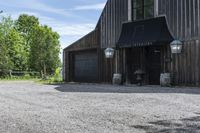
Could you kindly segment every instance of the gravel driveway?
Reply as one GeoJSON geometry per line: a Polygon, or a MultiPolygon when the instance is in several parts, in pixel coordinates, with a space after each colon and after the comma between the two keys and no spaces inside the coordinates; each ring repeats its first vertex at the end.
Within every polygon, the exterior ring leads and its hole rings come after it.
{"type": "Polygon", "coordinates": [[[0,133],[200,133],[200,88],[161,88],[157,86],[147,86],[145,87],[101,85],[89,84],[76,84],[54,85],[42,85],[31,82],[22,81],[24,82],[0,82],[0,133]]]}

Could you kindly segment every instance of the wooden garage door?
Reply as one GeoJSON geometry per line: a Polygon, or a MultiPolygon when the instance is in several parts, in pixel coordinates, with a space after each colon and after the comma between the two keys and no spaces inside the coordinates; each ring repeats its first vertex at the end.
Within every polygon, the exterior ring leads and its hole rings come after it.
{"type": "Polygon", "coordinates": [[[98,64],[97,53],[95,52],[82,52],[75,54],[74,59],[74,80],[78,82],[97,82],[98,76],[98,64]]]}

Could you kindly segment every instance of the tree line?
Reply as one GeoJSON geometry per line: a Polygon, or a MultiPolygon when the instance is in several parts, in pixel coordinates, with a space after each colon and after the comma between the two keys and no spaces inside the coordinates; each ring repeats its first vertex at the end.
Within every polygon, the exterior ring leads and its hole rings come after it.
{"type": "Polygon", "coordinates": [[[37,17],[23,14],[18,17],[18,20],[14,20],[10,17],[2,17],[0,23],[0,77],[8,75],[8,71],[12,70],[15,71],[33,71],[42,73],[46,75],[54,72],[57,67],[61,66],[61,62],[59,58],[60,51],[59,34],[46,25],[41,25],[37,17]]]}

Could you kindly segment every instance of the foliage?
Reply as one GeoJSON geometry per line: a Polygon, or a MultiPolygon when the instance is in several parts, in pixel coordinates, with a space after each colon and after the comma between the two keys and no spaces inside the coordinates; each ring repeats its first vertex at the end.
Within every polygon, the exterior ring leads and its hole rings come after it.
{"type": "Polygon", "coordinates": [[[53,73],[57,67],[62,66],[59,57],[60,50],[59,39],[59,35],[50,28],[48,26],[44,26],[40,25],[38,18],[24,14],[22,14],[15,22],[9,17],[2,17],[0,24],[0,76],[4,76],[9,74],[9,70],[26,71],[35,71],[40,72],[45,75],[49,75],[53,73]]]}
{"type": "Polygon", "coordinates": [[[24,36],[29,36],[31,33],[33,29],[33,27],[38,26],[39,24],[39,22],[38,18],[37,18],[34,16],[30,16],[26,14],[21,14],[23,15],[20,15],[16,23],[16,29],[22,33],[23,33],[24,36]]]}
{"type": "Polygon", "coordinates": [[[57,68],[55,71],[55,73],[53,77],[54,81],[57,82],[61,81],[62,79],[61,72],[61,68],[57,68]]]}
{"type": "Polygon", "coordinates": [[[57,84],[64,83],[64,81],[62,79],[61,72],[61,68],[59,67],[55,70],[54,75],[51,76],[45,80],[40,80],[40,83],[47,84],[57,84]]]}
{"type": "Polygon", "coordinates": [[[9,33],[7,38],[7,42],[6,42],[9,47],[8,52],[10,58],[12,63],[13,63],[12,71],[13,70],[19,70],[23,71],[24,70],[28,70],[28,58],[29,54],[27,50],[26,52],[26,47],[25,45],[23,36],[22,36],[14,29],[12,29],[10,33],[9,33]]]}
{"type": "Polygon", "coordinates": [[[8,39],[8,37],[11,31],[14,26],[14,23],[9,16],[7,19],[6,17],[2,17],[2,19],[0,25],[0,76],[5,76],[12,67],[12,62],[10,58],[9,51],[9,46],[7,41],[8,39]]]}
{"type": "MultiPolygon", "coordinates": [[[[32,37],[31,37],[33,32],[35,32],[34,29],[35,26],[39,26],[40,25],[39,23],[39,19],[34,16],[30,16],[26,14],[21,14],[17,20],[16,21],[16,27],[15,25],[16,30],[24,37],[25,50],[27,54],[28,53],[29,54],[31,50],[30,45],[30,44],[32,41],[32,37]]],[[[28,60],[27,65],[29,65],[30,68],[30,59],[29,57],[31,56],[28,56],[28,60]]],[[[37,45],[36,43],[35,45],[37,45]]]]}
{"type": "Polygon", "coordinates": [[[60,47],[58,39],[59,39],[59,35],[55,32],[52,31],[51,28],[50,28],[46,26],[38,26],[34,27],[34,32],[32,35],[31,52],[30,56],[31,68],[32,70],[41,71],[41,69],[44,75],[45,75],[53,73],[56,68],[59,67],[60,63],[59,57],[60,47]],[[35,45],[36,44],[38,45],[35,45]]]}

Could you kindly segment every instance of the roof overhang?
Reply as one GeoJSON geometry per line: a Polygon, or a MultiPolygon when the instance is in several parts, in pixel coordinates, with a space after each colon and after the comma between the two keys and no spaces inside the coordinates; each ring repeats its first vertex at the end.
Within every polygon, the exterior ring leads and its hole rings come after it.
{"type": "Polygon", "coordinates": [[[136,47],[153,45],[168,44],[172,41],[174,40],[174,39],[169,30],[168,27],[166,19],[163,15],[162,17],[158,17],[150,19],[143,20],[124,23],[123,22],[121,34],[117,43],[117,47],[122,48],[136,47]]]}

